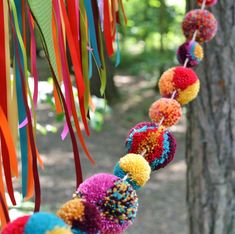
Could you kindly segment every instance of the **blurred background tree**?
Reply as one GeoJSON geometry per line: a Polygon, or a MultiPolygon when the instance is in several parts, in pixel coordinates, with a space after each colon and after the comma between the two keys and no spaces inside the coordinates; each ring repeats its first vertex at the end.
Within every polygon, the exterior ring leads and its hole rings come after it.
{"type": "Polygon", "coordinates": [[[131,75],[141,75],[145,78],[152,79],[156,79],[165,69],[170,67],[172,64],[176,63],[175,55],[175,51],[177,47],[182,40],[183,37],[181,33],[181,23],[185,10],[185,0],[178,1],[168,0],[151,0],[145,1],[133,0],[131,1],[125,1],[126,14],[128,15],[128,24],[126,29],[122,33],[121,53],[122,59],[119,69],[124,71],[131,75]]]}

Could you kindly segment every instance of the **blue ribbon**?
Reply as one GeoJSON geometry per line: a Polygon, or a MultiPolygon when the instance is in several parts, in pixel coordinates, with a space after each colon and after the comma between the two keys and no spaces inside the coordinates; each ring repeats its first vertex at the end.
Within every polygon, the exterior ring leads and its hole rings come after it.
{"type": "Polygon", "coordinates": [[[116,26],[116,60],[115,67],[118,67],[120,63],[121,59],[120,46],[119,40],[119,36],[118,33],[119,35],[119,30],[118,30],[119,28],[117,23],[116,26]]]}
{"type": "MultiPolygon", "coordinates": [[[[22,173],[22,193],[23,197],[25,197],[27,193],[28,172],[28,148],[27,135],[27,131],[26,127],[24,127],[19,129],[20,141],[21,153],[22,173]]],[[[22,93],[22,87],[20,73],[20,69],[18,63],[16,59],[16,49],[14,46],[14,53],[15,73],[16,84],[17,100],[18,114],[19,120],[18,118],[19,124],[23,122],[26,117],[26,112],[24,104],[24,101],[22,93]]],[[[16,0],[15,1],[16,8],[17,10],[17,14],[19,25],[21,31],[22,33],[22,1],[16,0]]],[[[22,51],[19,49],[20,60],[20,64],[24,65],[22,51]]],[[[18,44],[18,48],[21,48],[20,47],[19,42],[18,44]]]]}
{"type": "Polygon", "coordinates": [[[90,37],[91,45],[92,47],[94,52],[94,56],[96,60],[97,64],[100,69],[101,65],[101,60],[99,54],[97,42],[95,27],[93,14],[91,0],[85,0],[84,2],[87,16],[88,20],[89,30],[88,28],[90,37]]]}

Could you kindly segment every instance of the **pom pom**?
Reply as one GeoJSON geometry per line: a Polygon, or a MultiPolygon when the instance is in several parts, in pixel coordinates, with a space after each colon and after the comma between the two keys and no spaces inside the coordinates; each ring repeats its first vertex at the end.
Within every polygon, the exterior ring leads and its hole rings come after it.
{"type": "MultiPolygon", "coordinates": [[[[208,7],[210,7],[216,4],[217,2],[217,0],[206,0],[205,6],[206,5],[208,7]]],[[[201,6],[204,0],[197,0],[197,4],[200,6],[201,6]]]]}
{"type": "Polygon", "coordinates": [[[164,72],[159,81],[159,89],[162,96],[170,98],[175,91],[176,91],[175,98],[179,103],[183,105],[188,103],[197,97],[200,87],[200,83],[198,78],[196,74],[192,69],[183,67],[174,67],[164,72]]]}
{"type": "Polygon", "coordinates": [[[136,191],[138,189],[145,185],[145,183],[149,180],[151,171],[151,169],[147,161],[139,154],[127,154],[119,160],[114,169],[114,175],[119,176],[117,177],[124,178],[128,173],[128,177],[127,180],[132,186],[136,191]]]}
{"type": "Polygon", "coordinates": [[[121,233],[125,231],[133,222],[136,216],[138,205],[138,199],[135,191],[129,183],[113,175],[104,173],[100,173],[93,176],[89,178],[80,185],[77,191],[77,196],[80,197],[93,204],[97,207],[100,213],[101,217],[101,230],[100,230],[102,234],[117,233],[121,233]]]}
{"type": "Polygon", "coordinates": [[[176,150],[176,141],[174,136],[169,130],[165,130],[162,126],[158,127],[155,123],[149,122],[141,122],[131,129],[128,135],[126,142],[126,148],[129,153],[134,153],[139,154],[137,153],[145,152],[143,156],[148,162],[152,170],[157,170],[164,167],[173,160],[176,150]]]}
{"type": "Polygon", "coordinates": [[[153,122],[158,123],[164,118],[163,122],[162,123],[165,127],[169,127],[175,124],[180,120],[182,113],[181,107],[179,103],[176,100],[172,99],[165,98],[161,98],[153,103],[150,108],[149,111],[149,116],[153,122]]]}
{"type": "Polygon", "coordinates": [[[76,199],[71,200],[66,203],[57,211],[57,215],[65,221],[68,225],[72,226],[72,229],[74,233],[84,233],[95,234],[99,232],[100,228],[100,222],[101,220],[99,212],[97,209],[93,204],[89,203],[84,200],[78,198],[74,198],[76,199]]]}
{"type": "Polygon", "coordinates": [[[59,228],[55,227],[53,230],[45,232],[47,233],[45,234],[72,234],[72,232],[67,228],[59,228]]]}
{"type": "Polygon", "coordinates": [[[199,64],[203,58],[203,49],[200,44],[194,41],[189,41],[187,42],[186,42],[179,47],[177,51],[177,58],[180,64],[184,65],[184,64],[187,58],[188,61],[186,66],[189,67],[193,67],[199,64]]]}
{"type": "Polygon", "coordinates": [[[206,10],[204,10],[197,9],[189,12],[188,12],[183,21],[183,22],[182,26],[185,37],[190,41],[193,37],[194,32],[197,30],[197,34],[196,39],[199,43],[204,43],[202,42],[210,41],[215,35],[217,31],[217,21],[213,14],[206,10]]]}
{"type": "Polygon", "coordinates": [[[52,214],[42,212],[38,212],[38,213],[33,214],[29,219],[26,225],[25,226],[25,234],[68,234],[72,234],[72,233],[69,228],[64,222],[63,220],[56,216],[52,214]]]}
{"type": "Polygon", "coordinates": [[[30,216],[26,215],[28,216],[25,216],[18,218],[12,222],[6,225],[3,229],[1,233],[4,234],[24,234],[24,228],[30,217],[30,216]]]}

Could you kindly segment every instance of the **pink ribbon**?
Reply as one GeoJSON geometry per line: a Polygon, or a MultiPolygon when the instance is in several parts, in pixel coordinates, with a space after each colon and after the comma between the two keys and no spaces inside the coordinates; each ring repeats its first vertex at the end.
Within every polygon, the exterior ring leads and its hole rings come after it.
{"type": "Polygon", "coordinates": [[[28,5],[26,4],[27,13],[29,21],[30,30],[31,44],[30,50],[31,54],[31,71],[33,76],[34,82],[33,100],[34,105],[35,109],[37,109],[38,91],[38,76],[36,62],[36,41],[33,27],[31,15],[28,5]]]}

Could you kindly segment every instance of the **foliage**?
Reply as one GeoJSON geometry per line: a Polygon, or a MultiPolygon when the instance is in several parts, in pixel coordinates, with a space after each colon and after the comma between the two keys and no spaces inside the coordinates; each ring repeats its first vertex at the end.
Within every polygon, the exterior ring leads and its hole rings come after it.
{"type": "Polygon", "coordinates": [[[145,1],[137,0],[132,0],[130,1],[125,1],[125,7],[128,20],[127,28],[123,31],[121,31],[121,49],[122,61],[119,69],[129,74],[136,75],[142,75],[146,77],[151,76],[158,76],[166,66],[168,67],[176,63],[175,54],[176,47],[184,40],[181,33],[181,22],[185,8],[185,0],[180,0],[176,1],[172,0],[149,0],[145,1]]]}

